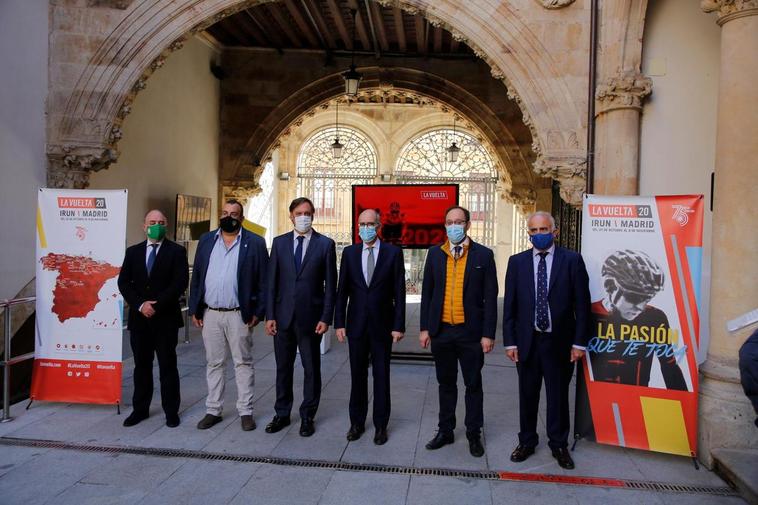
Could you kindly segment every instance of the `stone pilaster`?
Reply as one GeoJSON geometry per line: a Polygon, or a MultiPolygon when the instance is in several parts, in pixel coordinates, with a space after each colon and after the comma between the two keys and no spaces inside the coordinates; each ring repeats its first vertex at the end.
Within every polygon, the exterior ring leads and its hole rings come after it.
{"type": "Polygon", "coordinates": [[[625,71],[606,79],[596,87],[596,146],[594,186],[593,191],[598,194],[616,194],[627,195],[638,194],[640,119],[643,99],[652,92],[652,80],[634,71],[625,71]]]}
{"type": "Polygon", "coordinates": [[[700,457],[708,464],[712,462],[711,451],[720,447],[758,448],[758,439],[753,421],[755,414],[739,384],[738,350],[750,332],[745,329],[732,336],[726,332],[726,321],[756,307],[758,303],[758,264],[755,260],[755,252],[758,248],[758,234],[747,231],[757,216],[754,204],[755,182],[758,178],[758,144],[755,140],[758,136],[758,86],[758,0],[708,0],[700,2],[704,12],[718,12],[717,22],[721,27],[721,58],[720,62],[713,219],[713,237],[710,318],[710,343],[707,361],[701,366],[700,421],[700,457]]]}

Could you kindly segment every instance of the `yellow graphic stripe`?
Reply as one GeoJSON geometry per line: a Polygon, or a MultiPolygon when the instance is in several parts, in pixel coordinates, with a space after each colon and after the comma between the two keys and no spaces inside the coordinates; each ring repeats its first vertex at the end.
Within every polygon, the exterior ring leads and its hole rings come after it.
{"type": "Polygon", "coordinates": [[[47,244],[41,212],[38,206],[37,213],[37,230],[39,238],[40,245],[42,249],[47,249],[47,244]]]}
{"type": "Polygon", "coordinates": [[[650,450],[661,452],[690,456],[691,454],[681,403],[675,400],[646,397],[640,397],[641,405],[650,450]]]}

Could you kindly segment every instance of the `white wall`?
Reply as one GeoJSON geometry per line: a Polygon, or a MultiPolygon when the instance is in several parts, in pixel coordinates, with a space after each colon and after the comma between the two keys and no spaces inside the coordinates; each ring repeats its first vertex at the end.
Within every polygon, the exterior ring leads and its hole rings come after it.
{"type": "MultiPolygon", "coordinates": [[[[118,146],[120,153],[119,160],[108,169],[91,175],[91,188],[104,189],[125,188],[129,190],[127,236],[129,245],[145,239],[141,226],[145,213],[152,208],[162,209],[169,219],[169,237],[173,238],[175,218],[175,201],[177,193],[211,197],[213,201],[212,209],[216,209],[218,188],[219,132],[219,82],[210,74],[209,67],[215,51],[199,40],[192,38],[186,42],[183,49],[170,55],[163,67],[154,73],[148,81],[146,89],[138,94],[132,107],[133,111],[126,119],[123,126],[123,136],[118,146]]],[[[212,220],[214,226],[217,218],[214,210],[212,220]]]]}
{"type": "Polygon", "coordinates": [[[1,0],[0,5],[0,89],[0,234],[3,238],[0,251],[0,298],[11,298],[34,277],[35,218],[37,188],[46,184],[45,148],[45,100],[47,92],[48,26],[48,2],[23,0],[1,0]]]}
{"type": "Polygon", "coordinates": [[[719,72],[720,30],[713,16],[704,14],[696,1],[688,0],[650,0],[648,8],[643,44],[643,74],[652,77],[653,90],[644,107],[641,126],[640,171],[640,195],[669,194],[705,194],[705,203],[703,283],[701,287],[701,335],[707,338],[709,325],[710,261],[711,239],[710,182],[715,159],[716,123],[719,72]]]}

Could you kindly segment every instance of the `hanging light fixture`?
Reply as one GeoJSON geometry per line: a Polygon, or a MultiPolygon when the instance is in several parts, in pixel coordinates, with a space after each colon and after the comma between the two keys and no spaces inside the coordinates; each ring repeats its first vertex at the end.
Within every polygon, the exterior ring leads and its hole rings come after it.
{"type": "Polygon", "coordinates": [[[336,160],[342,157],[342,151],[344,146],[339,141],[339,134],[338,111],[338,101],[336,101],[336,120],[335,125],[336,131],[334,143],[331,146],[333,156],[336,160]]]}
{"type": "Polygon", "coordinates": [[[447,152],[447,161],[451,163],[456,163],[460,152],[460,148],[457,145],[455,141],[455,126],[456,116],[454,113],[453,120],[453,140],[452,144],[448,147],[447,152]]]}
{"type": "Polygon", "coordinates": [[[351,11],[353,15],[353,45],[351,57],[351,64],[348,70],[342,73],[345,83],[345,94],[350,97],[354,97],[357,96],[360,82],[362,79],[362,74],[356,70],[356,67],[354,62],[356,41],[355,37],[357,14],[357,9],[352,9],[351,11]]]}

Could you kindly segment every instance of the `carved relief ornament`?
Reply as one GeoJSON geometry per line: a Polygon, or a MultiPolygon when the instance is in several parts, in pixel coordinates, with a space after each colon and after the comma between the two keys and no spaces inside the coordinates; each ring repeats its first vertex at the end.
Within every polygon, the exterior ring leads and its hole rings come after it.
{"type": "Polygon", "coordinates": [[[558,182],[560,187],[560,195],[563,200],[577,208],[582,207],[582,197],[586,190],[586,175],[587,163],[586,158],[568,157],[551,157],[541,156],[534,162],[534,171],[539,175],[552,178],[558,182]]]}
{"type": "Polygon", "coordinates": [[[652,92],[652,80],[648,77],[636,72],[624,72],[619,75],[609,78],[603,83],[597,86],[596,93],[596,115],[618,109],[627,109],[631,108],[641,110],[642,106],[642,100],[652,92]]]}

